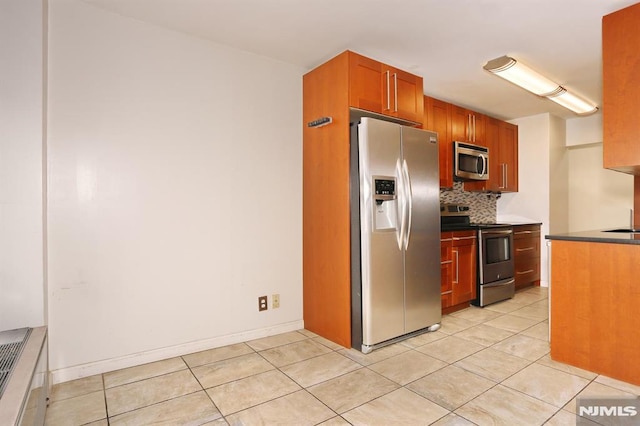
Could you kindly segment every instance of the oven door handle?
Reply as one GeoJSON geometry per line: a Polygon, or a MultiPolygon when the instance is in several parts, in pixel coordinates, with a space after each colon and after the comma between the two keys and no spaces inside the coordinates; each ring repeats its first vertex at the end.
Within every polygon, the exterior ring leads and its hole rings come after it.
{"type": "Polygon", "coordinates": [[[511,279],[508,281],[496,283],[485,284],[481,285],[485,288],[488,288],[506,286],[515,283],[515,279],[511,279]]]}
{"type": "Polygon", "coordinates": [[[514,232],[511,230],[482,230],[482,234],[483,236],[490,235],[506,235],[511,234],[514,232]]]}

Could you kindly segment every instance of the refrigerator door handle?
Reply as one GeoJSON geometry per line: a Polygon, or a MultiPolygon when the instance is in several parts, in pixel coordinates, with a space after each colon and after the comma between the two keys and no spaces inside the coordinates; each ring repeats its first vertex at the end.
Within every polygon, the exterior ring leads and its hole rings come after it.
{"type": "Polygon", "coordinates": [[[404,193],[406,198],[405,202],[407,206],[406,208],[407,220],[406,228],[405,233],[405,238],[404,249],[407,250],[409,243],[410,236],[411,232],[412,220],[412,198],[411,181],[407,163],[405,158],[403,161],[403,183],[405,187],[404,193]]]}
{"type": "Polygon", "coordinates": [[[396,197],[397,205],[398,215],[400,223],[399,229],[396,227],[396,234],[398,246],[399,250],[402,250],[403,243],[404,239],[405,229],[406,222],[405,221],[406,210],[405,201],[406,197],[404,189],[404,178],[400,161],[398,157],[396,164],[397,188],[397,199],[396,197]]]}

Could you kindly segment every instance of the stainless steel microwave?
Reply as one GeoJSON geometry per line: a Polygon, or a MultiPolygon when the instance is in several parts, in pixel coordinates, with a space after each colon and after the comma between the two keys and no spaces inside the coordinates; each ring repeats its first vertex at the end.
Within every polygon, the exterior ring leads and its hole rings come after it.
{"type": "Polygon", "coordinates": [[[489,148],[458,141],[454,141],[454,178],[457,180],[489,180],[489,148]]]}

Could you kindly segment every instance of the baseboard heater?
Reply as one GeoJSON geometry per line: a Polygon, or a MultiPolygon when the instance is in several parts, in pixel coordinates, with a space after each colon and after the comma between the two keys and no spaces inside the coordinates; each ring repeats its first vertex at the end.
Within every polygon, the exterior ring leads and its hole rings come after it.
{"type": "Polygon", "coordinates": [[[0,425],[44,425],[45,415],[49,392],[49,381],[46,326],[35,328],[25,328],[0,332],[0,425]]]}

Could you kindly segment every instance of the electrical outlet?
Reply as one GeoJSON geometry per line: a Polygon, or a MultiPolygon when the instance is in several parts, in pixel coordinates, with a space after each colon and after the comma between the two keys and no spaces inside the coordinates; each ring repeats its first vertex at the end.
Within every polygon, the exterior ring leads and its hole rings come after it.
{"type": "Polygon", "coordinates": [[[278,294],[273,294],[272,297],[272,308],[275,309],[280,307],[280,295],[278,294]]]}
{"type": "Polygon", "coordinates": [[[258,297],[258,303],[259,311],[263,311],[268,309],[268,305],[267,296],[262,296],[258,297]]]}

